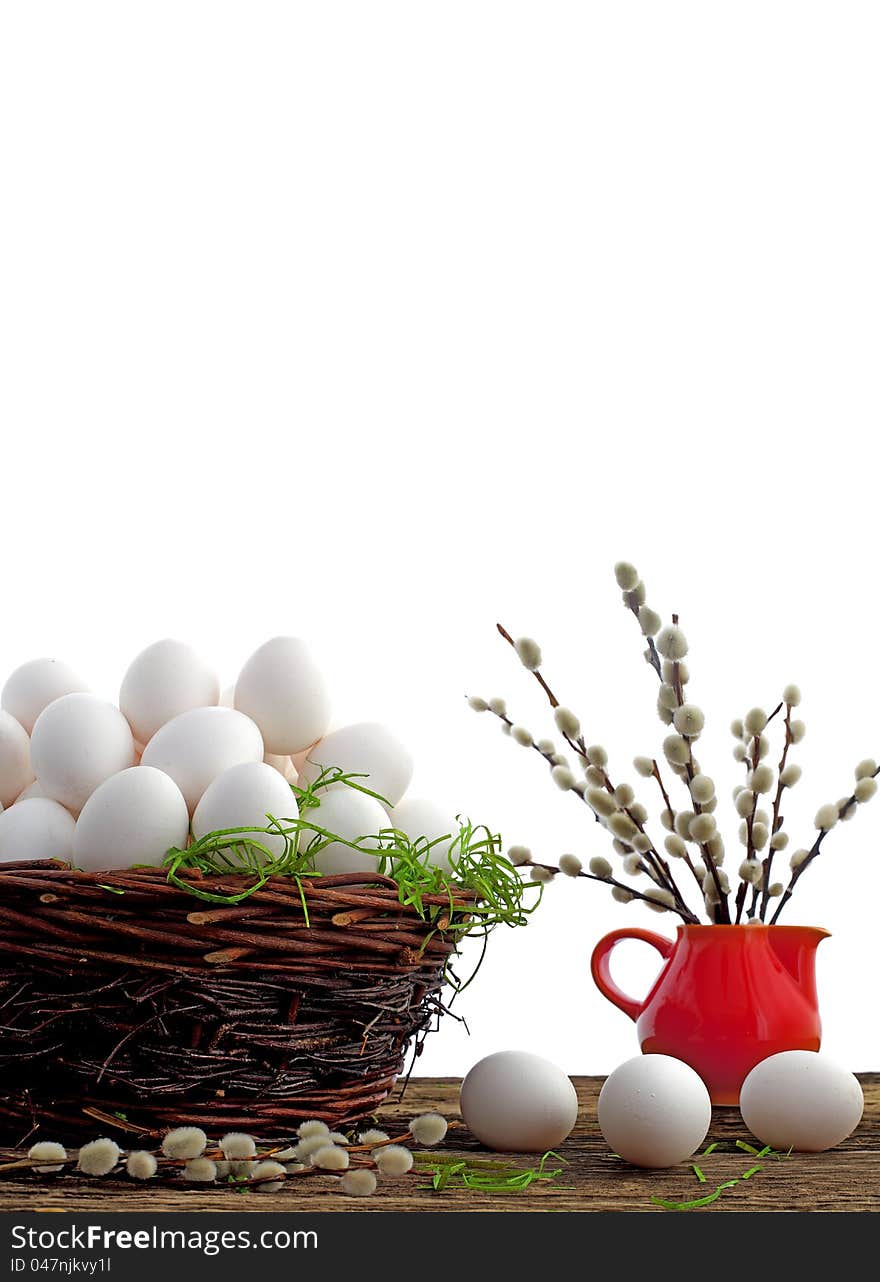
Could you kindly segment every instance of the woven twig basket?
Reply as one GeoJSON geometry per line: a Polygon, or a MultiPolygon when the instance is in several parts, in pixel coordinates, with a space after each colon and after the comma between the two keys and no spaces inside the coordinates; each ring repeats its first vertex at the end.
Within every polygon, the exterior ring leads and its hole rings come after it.
{"type": "MultiPolygon", "coordinates": [[[[396,883],[375,874],[304,878],[302,884],[277,876],[237,906],[210,904],[169,883],[161,869],[96,875],[47,862],[0,866],[0,1133],[13,1144],[40,1130],[62,1139],[103,1122],[123,1130],[157,1132],[179,1124],[245,1129],[267,1139],[289,1134],[307,1116],[339,1124],[368,1116],[385,1099],[403,1068],[408,1043],[440,1010],[445,965],[456,944],[448,932],[450,898],[426,895],[424,902],[439,913],[433,924],[399,902],[396,883]]],[[[211,893],[234,894],[245,886],[243,877],[183,874],[211,893]]],[[[474,898],[458,891],[452,900],[454,914],[465,916],[474,898]]]]}

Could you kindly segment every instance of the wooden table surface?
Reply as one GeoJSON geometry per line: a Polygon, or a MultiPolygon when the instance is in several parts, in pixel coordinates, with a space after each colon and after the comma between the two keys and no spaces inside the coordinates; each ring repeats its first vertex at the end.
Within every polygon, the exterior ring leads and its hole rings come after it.
{"type": "MultiPolygon", "coordinates": [[[[602,1078],[575,1078],[581,1105],[578,1126],[559,1151],[568,1163],[556,1184],[538,1184],[521,1193],[485,1194],[461,1187],[433,1192],[422,1175],[382,1180],[374,1197],[355,1200],[343,1197],[330,1176],[293,1177],[278,1193],[239,1193],[228,1186],[175,1188],[136,1184],[124,1178],[92,1180],[69,1175],[40,1179],[3,1177],[0,1181],[0,1210],[31,1211],[46,1210],[156,1213],[166,1211],[295,1211],[300,1213],[349,1210],[368,1211],[662,1211],[650,1199],[687,1200],[701,1196],[725,1180],[740,1176],[756,1163],[748,1153],[735,1150],[735,1140],[752,1141],[736,1109],[716,1110],[707,1140],[722,1140],[721,1148],[699,1162],[708,1183],[699,1184],[688,1163],[666,1171],[641,1171],[611,1156],[596,1124],[596,1102],[602,1078]]],[[[861,1125],[842,1146],[823,1155],[793,1155],[787,1162],[764,1159],[760,1173],[726,1191],[707,1211],[880,1211],[880,1074],[861,1075],[867,1105],[861,1125]]],[[[458,1119],[458,1079],[412,1079],[402,1103],[393,1100],[379,1112],[379,1125],[395,1135],[415,1113],[436,1109],[450,1120],[458,1119]]],[[[485,1157],[485,1153],[464,1128],[450,1132],[442,1152],[485,1157]]],[[[532,1158],[515,1158],[524,1167],[534,1164],[532,1158]]]]}

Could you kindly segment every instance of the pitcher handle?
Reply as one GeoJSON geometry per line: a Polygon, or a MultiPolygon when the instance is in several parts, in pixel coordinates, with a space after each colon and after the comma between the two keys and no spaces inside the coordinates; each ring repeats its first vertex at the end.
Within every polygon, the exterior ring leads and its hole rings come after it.
{"type": "Polygon", "coordinates": [[[624,939],[635,939],[648,943],[659,952],[664,959],[668,958],[674,947],[674,941],[653,932],[633,927],[614,930],[602,938],[594,949],[591,960],[591,972],[596,985],[605,997],[630,1017],[633,1021],[637,1020],[642,1011],[644,1003],[627,996],[615,983],[610,974],[610,955],[618,943],[624,939]]]}

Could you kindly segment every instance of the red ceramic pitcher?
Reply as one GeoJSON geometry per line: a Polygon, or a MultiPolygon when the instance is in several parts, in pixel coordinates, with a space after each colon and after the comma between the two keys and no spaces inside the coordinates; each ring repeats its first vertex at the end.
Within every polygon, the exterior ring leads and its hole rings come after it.
{"type": "Polygon", "coordinates": [[[617,929],[604,937],[594,949],[591,964],[593,978],[604,996],[635,1020],[642,1052],[667,1054],[690,1064],[704,1081],[715,1105],[738,1105],[741,1083],[756,1064],[774,1053],[792,1049],[819,1050],[821,1035],[815,980],[815,952],[828,931],[813,927],[750,925],[681,925],[675,942],[652,932],[636,928],[617,929]],[[610,954],[622,939],[640,939],[655,948],[666,961],[646,998],[640,1002],[624,994],[610,976],[610,954]]]}

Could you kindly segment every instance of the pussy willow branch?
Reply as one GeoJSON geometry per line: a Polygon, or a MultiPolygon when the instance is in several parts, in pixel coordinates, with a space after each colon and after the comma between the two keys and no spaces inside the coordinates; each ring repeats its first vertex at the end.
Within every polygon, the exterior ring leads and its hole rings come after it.
{"type": "MultiPolygon", "coordinates": [[[[653,771],[653,777],[657,782],[666,809],[671,817],[674,825],[675,812],[661,775],[657,759],[652,759],[653,771]]],[[[683,859],[703,894],[703,884],[691,859],[686,850],[683,859]]]]}
{"type": "MultiPolygon", "coordinates": [[[[753,799],[751,815],[745,817],[746,829],[746,861],[755,860],[757,853],[754,848],[753,837],[753,828],[758,802],[757,793],[753,799]]],[[[738,888],[735,904],[736,908],[736,924],[740,923],[742,913],[748,893],[750,883],[742,879],[738,888]]],[[[746,773],[746,783],[748,784],[750,775],[756,764],[760,759],[757,754],[759,745],[755,746],[751,759],[744,753],[743,762],[746,773]]],[[[769,716],[765,725],[765,729],[778,713],[783,705],[780,703],[769,716]]],[[[757,893],[757,889],[752,887],[753,891],[750,915],[754,916],[757,893]]]]}
{"type": "MultiPolygon", "coordinates": [[[[552,768],[555,764],[552,753],[544,752],[533,739],[529,747],[533,750],[552,768]]],[[[510,729],[515,725],[514,721],[504,713],[497,712],[489,707],[490,714],[503,723],[510,729]]],[[[584,792],[578,789],[571,789],[581,802],[587,805],[597,822],[600,822],[600,818],[589,806],[584,792]]]]}
{"type": "MultiPolygon", "coordinates": [[[[646,855],[642,856],[642,870],[658,885],[669,891],[683,909],[687,910],[687,905],[679,893],[667,866],[666,870],[653,849],[647,853],[655,855],[655,859],[646,861],[646,855]]],[[[571,790],[590,811],[596,822],[601,822],[600,817],[590,806],[583,790],[576,788],[571,790]]],[[[552,767],[554,764],[553,755],[542,750],[534,740],[529,746],[552,767]]],[[[505,713],[497,712],[490,708],[491,714],[510,728],[515,724],[505,713]]],[[[614,787],[606,772],[602,770],[605,789],[612,795],[614,791],[614,787]]],[[[638,826],[638,821],[626,810],[633,823],[638,826]]]]}
{"type": "MultiPolygon", "coordinates": [[[[717,867],[706,845],[700,843],[699,848],[703,863],[714,884],[718,902],[714,907],[713,915],[716,921],[725,924],[731,922],[726,897],[722,891],[717,867]]],[[[683,688],[681,678],[680,663],[676,660],[673,664],[673,686],[678,706],[682,706],[684,702],[683,688]]],[[[662,668],[653,638],[647,638],[651,665],[654,669],[661,683],[663,682],[662,668]]],[[[686,765],[688,784],[692,783],[694,774],[692,745],[688,739],[689,759],[686,765]]],[[[702,807],[691,795],[690,800],[696,815],[702,813],[702,807]]],[[[627,600],[627,604],[638,621],[639,613],[631,601],[627,600]]],[[[673,625],[678,626],[679,614],[672,614],[673,625]]],[[[697,879],[703,893],[703,884],[697,879]]]]}
{"type": "MultiPolygon", "coordinates": [[[[538,669],[533,669],[532,674],[544,691],[551,705],[554,709],[560,706],[559,701],[546,681],[538,669]]],[[[496,627],[500,635],[515,649],[515,642],[513,638],[501,623],[496,623],[496,627]]],[[[582,746],[581,750],[585,753],[583,736],[580,736],[579,741],[582,746]]],[[[565,737],[572,747],[576,746],[566,735],[565,737]]]]}
{"type": "MultiPolygon", "coordinates": [[[[704,865],[711,876],[718,899],[713,914],[717,922],[729,925],[730,919],[727,897],[722,890],[717,866],[707,844],[701,843],[699,847],[704,865]]],[[[687,777],[689,794],[695,815],[702,814],[702,805],[693,797],[691,788],[696,772],[693,759],[693,745],[691,740],[687,739],[689,753],[685,768],[687,777]]],[[[673,663],[673,686],[679,708],[684,705],[684,695],[681,674],[680,662],[676,659],[673,663]]],[[[679,617],[676,613],[672,615],[673,625],[678,626],[679,617]]]]}
{"type": "MultiPolygon", "coordinates": [[[[577,873],[576,877],[597,881],[610,886],[617,887],[624,890],[634,898],[642,900],[656,907],[656,901],[646,894],[611,877],[601,877],[582,870],[577,873]]],[[[682,900],[682,907],[668,908],[667,911],[675,912],[688,924],[699,924],[699,920],[682,900]]],[[[524,866],[539,867],[555,874],[560,874],[560,867],[551,864],[541,863],[536,861],[530,861],[524,866]]]]}
{"type": "MultiPolygon", "coordinates": [[[[666,887],[673,895],[679,905],[686,908],[687,906],[679,890],[667,861],[661,856],[652,841],[651,850],[642,853],[643,866],[657,883],[666,887]]],[[[643,822],[634,815],[630,807],[623,807],[623,812],[635,825],[640,833],[650,841],[643,822]]],[[[615,788],[604,767],[597,767],[601,772],[605,789],[610,795],[614,794],[615,788]]]]}
{"type": "MultiPolygon", "coordinates": [[[[751,809],[746,819],[747,836],[746,849],[746,860],[750,862],[756,860],[757,854],[754,843],[754,827],[760,793],[754,791],[751,809]]],[[[735,917],[735,923],[739,925],[750,883],[743,879],[738,888],[735,903],[736,910],[735,917]]],[[[756,769],[760,761],[760,732],[752,740],[753,744],[751,760],[746,758],[747,775],[756,769]]]]}
{"type": "MultiPolygon", "coordinates": [[[[798,881],[806,869],[820,853],[823,842],[830,829],[821,829],[818,834],[815,841],[803,863],[793,870],[789,883],[769,924],[775,925],[782,911],[789,900],[798,881]]],[[[854,792],[839,809],[839,815],[842,820],[859,802],[854,792]]],[[[880,766],[869,777],[876,778],[880,773],[880,766]]]]}
{"type": "MultiPolygon", "coordinates": [[[[539,669],[532,669],[532,674],[544,692],[551,706],[554,710],[560,706],[560,702],[539,669]]],[[[563,731],[560,731],[569,747],[583,759],[584,763],[588,763],[586,744],[582,733],[575,740],[563,731]]],[[[496,628],[504,640],[514,649],[516,644],[513,638],[501,623],[496,623],[496,628]]]]}
{"type": "MultiPolygon", "coordinates": [[[[782,829],[784,821],[780,813],[782,795],[785,789],[782,777],[787,761],[788,753],[793,741],[791,730],[791,720],[792,706],[786,703],[784,723],[785,732],[783,749],[778,766],[777,786],[772,808],[771,843],[763,865],[763,874],[761,888],[760,919],[765,921],[769,900],[770,873],[775,852],[772,846],[772,837],[782,829]]],[[[756,885],[752,899],[752,914],[754,917],[758,896],[758,889],[756,885]]]]}
{"type": "MultiPolygon", "coordinates": [[[[646,637],[647,644],[648,660],[659,678],[662,682],[662,666],[653,637],[646,637]]],[[[635,591],[624,592],[624,600],[627,607],[633,614],[640,626],[639,611],[640,606],[635,591]]]]}
{"type": "MultiPolygon", "coordinates": [[[[687,905],[667,863],[659,853],[654,842],[647,833],[643,822],[633,816],[629,807],[622,807],[623,811],[635,826],[641,835],[646,837],[651,843],[651,849],[643,855],[643,863],[647,862],[646,870],[658,884],[664,886],[673,896],[680,907],[688,911],[687,905]]],[[[589,764],[585,740],[582,732],[575,740],[560,729],[564,740],[574,752],[580,756],[585,764],[589,764]]],[[[534,669],[532,673],[554,709],[560,706],[559,700],[539,669],[534,669]]],[[[497,630],[504,640],[515,650],[515,642],[511,635],[501,623],[496,623],[497,630]]],[[[600,768],[603,776],[603,785],[608,793],[613,795],[616,790],[605,768],[600,768]]]]}

